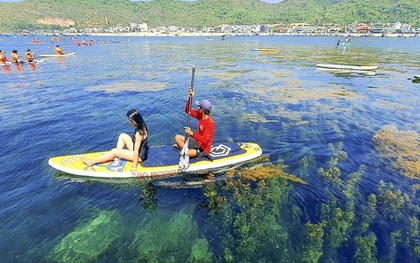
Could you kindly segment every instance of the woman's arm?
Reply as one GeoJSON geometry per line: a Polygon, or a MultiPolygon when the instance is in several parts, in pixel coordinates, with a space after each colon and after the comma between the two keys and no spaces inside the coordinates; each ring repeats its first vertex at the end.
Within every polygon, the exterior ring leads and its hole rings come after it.
{"type": "Polygon", "coordinates": [[[139,152],[140,148],[143,138],[138,132],[136,132],[135,137],[134,149],[133,156],[133,168],[137,168],[138,161],[139,157],[139,152]]]}

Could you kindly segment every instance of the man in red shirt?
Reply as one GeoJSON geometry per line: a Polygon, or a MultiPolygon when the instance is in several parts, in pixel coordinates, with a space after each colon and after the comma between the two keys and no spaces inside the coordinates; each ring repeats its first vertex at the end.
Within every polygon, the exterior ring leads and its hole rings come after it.
{"type": "MultiPolygon", "coordinates": [[[[213,119],[211,118],[210,114],[212,106],[211,102],[207,100],[201,100],[194,103],[198,106],[198,110],[190,109],[189,108],[189,100],[186,101],[185,111],[187,114],[189,110],[192,117],[196,118],[198,121],[197,131],[193,132],[189,127],[185,127],[185,133],[190,136],[188,148],[189,148],[189,157],[201,157],[210,153],[213,141],[215,128],[215,124],[213,119]]],[[[185,140],[185,136],[177,134],[175,137],[176,144],[181,150],[184,145],[185,140]]],[[[194,97],[194,91],[190,88],[188,91],[188,96],[191,101],[194,97]]]]}

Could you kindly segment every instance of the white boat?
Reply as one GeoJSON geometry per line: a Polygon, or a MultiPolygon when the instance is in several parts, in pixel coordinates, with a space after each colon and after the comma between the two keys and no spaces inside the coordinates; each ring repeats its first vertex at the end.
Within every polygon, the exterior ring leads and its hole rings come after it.
{"type": "Polygon", "coordinates": [[[58,54],[44,54],[38,55],[42,58],[55,57],[64,57],[71,56],[76,54],[76,52],[72,52],[68,53],[65,53],[60,55],[58,54]]]}
{"type": "Polygon", "coordinates": [[[378,69],[378,66],[374,65],[375,66],[369,66],[353,65],[349,65],[331,64],[317,64],[318,69],[319,68],[332,69],[344,70],[348,70],[367,71],[372,71],[378,69]]]}

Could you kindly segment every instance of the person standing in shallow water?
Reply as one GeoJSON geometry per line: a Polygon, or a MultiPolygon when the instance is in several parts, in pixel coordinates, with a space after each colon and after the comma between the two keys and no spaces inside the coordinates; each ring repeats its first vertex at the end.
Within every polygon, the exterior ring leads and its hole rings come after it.
{"type": "Polygon", "coordinates": [[[146,125],[140,112],[134,109],[127,112],[128,121],[130,122],[131,126],[135,128],[134,133],[132,137],[125,133],[120,133],[117,143],[116,148],[114,148],[110,151],[95,159],[89,159],[82,156],[82,160],[86,165],[91,166],[98,163],[108,162],[116,158],[120,158],[134,162],[131,170],[132,174],[135,174],[137,170],[137,165],[148,158],[148,153],[149,149],[148,144],[148,130],[146,125]]]}

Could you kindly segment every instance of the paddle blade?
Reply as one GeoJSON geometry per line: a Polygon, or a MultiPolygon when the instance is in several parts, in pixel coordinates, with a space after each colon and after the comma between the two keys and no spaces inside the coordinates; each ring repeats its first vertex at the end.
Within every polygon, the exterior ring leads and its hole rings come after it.
{"type": "Polygon", "coordinates": [[[183,171],[187,170],[189,167],[190,166],[189,161],[189,153],[188,155],[189,150],[188,148],[189,138],[187,138],[182,149],[181,148],[179,163],[179,168],[183,171]]]}

